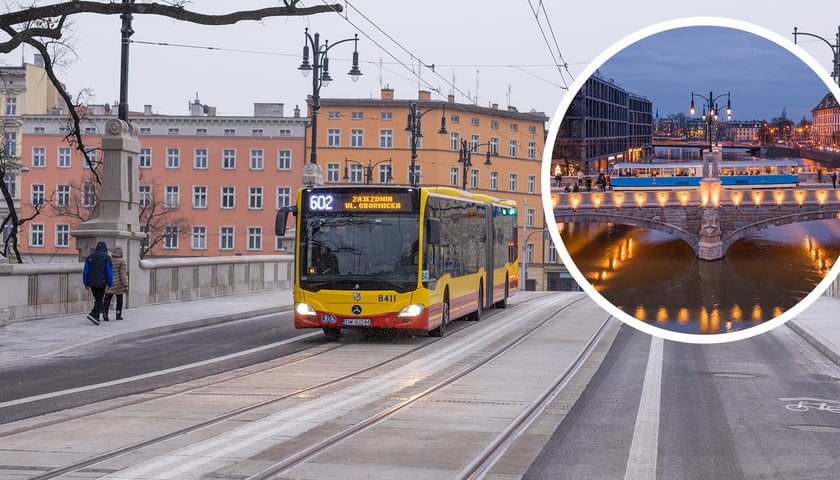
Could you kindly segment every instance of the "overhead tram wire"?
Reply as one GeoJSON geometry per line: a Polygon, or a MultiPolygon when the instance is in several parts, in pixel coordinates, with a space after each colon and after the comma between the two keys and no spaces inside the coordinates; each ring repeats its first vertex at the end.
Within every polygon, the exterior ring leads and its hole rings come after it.
{"type": "Polygon", "coordinates": [[[543,0],[539,0],[539,4],[544,14],[544,17],[548,26],[557,51],[558,56],[562,63],[563,67],[566,71],[570,78],[574,81],[574,77],[569,70],[569,65],[564,58],[560,49],[559,44],[549,17],[545,8],[545,4],[543,0]]]}
{"type": "Polygon", "coordinates": [[[552,61],[558,70],[563,81],[565,90],[569,90],[563,72],[564,67],[568,74],[568,66],[563,59],[562,54],[559,49],[555,35],[549,19],[541,0],[539,3],[542,7],[543,12],[546,13],[545,17],[553,38],[557,51],[557,56],[556,57],[539,17],[539,13],[537,9],[535,9],[531,0],[527,0],[532,13],[551,56],[552,61]],[[562,63],[562,64],[558,62],[558,57],[562,63]]]}

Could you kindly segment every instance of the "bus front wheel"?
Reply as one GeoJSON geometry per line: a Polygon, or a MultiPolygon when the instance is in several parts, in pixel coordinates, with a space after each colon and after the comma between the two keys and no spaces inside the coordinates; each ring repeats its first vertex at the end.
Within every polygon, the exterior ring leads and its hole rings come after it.
{"type": "Polygon", "coordinates": [[[444,295],[444,299],[441,308],[441,324],[437,327],[429,331],[429,336],[434,337],[443,337],[444,335],[446,326],[449,322],[449,301],[448,292],[444,295]]]}

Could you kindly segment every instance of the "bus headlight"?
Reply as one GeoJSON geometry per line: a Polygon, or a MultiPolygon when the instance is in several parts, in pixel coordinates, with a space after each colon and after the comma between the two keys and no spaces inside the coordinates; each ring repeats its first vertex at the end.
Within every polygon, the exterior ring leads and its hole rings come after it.
{"type": "Polygon", "coordinates": [[[421,314],[425,308],[423,304],[413,304],[402,308],[397,316],[398,318],[415,317],[421,314]]]}
{"type": "Polygon", "coordinates": [[[315,316],[316,312],[314,308],[308,304],[303,302],[295,304],[295,311],[298,315],[303,316],[315,316]]]}

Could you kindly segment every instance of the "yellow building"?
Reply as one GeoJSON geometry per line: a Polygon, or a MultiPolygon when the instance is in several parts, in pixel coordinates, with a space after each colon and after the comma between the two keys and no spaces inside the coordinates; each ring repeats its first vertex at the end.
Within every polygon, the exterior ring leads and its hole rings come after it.
{"type": "MultiPolygon", "coordinates": [[[[57,91],[48,78],[42,57],[36,53],[33,65],[28,63],[18,67],[5,66],[0,68],[0,103],[3,112],[0,118],[0,128],[3,142],[0,154],[0,164],[4,173],[3,179],[6,183],[14,200],[16,210],[19,211],[20,203],[20,175],[27,170],[20,162],[23,150],[22,137],[23,115],[56,113],[56,110],[61,111],[60,105],[63,105],[57,91]]],[[[0,201],[0,221],[7,217],[9,211],[5,201],[0,201]]],[[[9,227],[0,234],[0,241],[4,243],[10,232],[9,227]]],[[[0,255],[2,255],[2,245],[0,245],[0,255]]]]}
{"type": "MultiPolygon", "coordinates": [[[[412,184],[412,154],[417,186],[452,186],[505,199],[516,200],[519,209],[522,249],[520,259],[526,262],[527,273],[525,285],[529,289],[545,290],[545,262],[556,257],[544,240],[545,219],[542,207],[539,176],[544,145],[546,115],[538,112],[522,113],[512,106],[501,110],[496,103],[489,107],[455,103],[451,94],[447,101],[432,101],[430,91],[420,91],[417,99],[395,99],[393,89],[384,88],[379,99],[351,99],[321,98],[317,124],[317,163],[322,168],[325,184],[360,183],[412,184]],[[419,119],[419,128],[410,128],[410,118],[419,119]],[[412,149],[413,131],[419,131],[417,145],[412,149]]],[[[311,142],[311,128],[307,133],[307,149],[311,142]]]]}

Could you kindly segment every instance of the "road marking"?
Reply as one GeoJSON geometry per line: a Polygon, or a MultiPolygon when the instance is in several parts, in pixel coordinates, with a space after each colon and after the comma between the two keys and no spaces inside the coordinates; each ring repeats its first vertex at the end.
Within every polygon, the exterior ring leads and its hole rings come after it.
{"type": "Polygon", "coordinates": [[[85,386],[18,399],[0,403],[0,409],[8,407],[73,394],[132,382],[178,372],[219,362],[258,352],[290,343],[321,334],[321,331],[304,334],[282,341],[227,355],[185,365],[111,381],[92,385],[85,386]]]}
{"type": "Polygon", "coordinates": [[[625,475],[625,480],[655,479],[657,462],[661,385],[664,340],[659,337],[651,336],[651,344],[643,388],[625,475]]]}
{"type": "Polygon", "coordinates": [[[834,413],[840,413],[840,402],[833,400],[829,400],[806,397],[796,397],[794,398],[781,398],[778,400],[785,402],[796,402],[796,403],[785,405],[786,409],[797,412],[804,412],[812,409],[817,410],[828,411],[834,413]]]}

